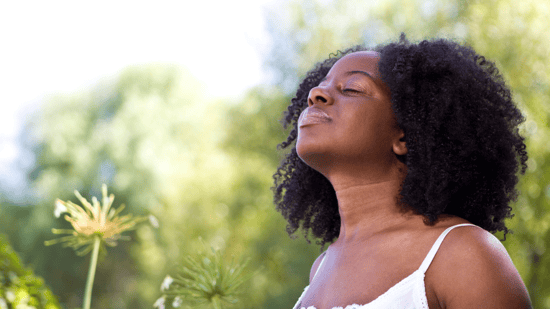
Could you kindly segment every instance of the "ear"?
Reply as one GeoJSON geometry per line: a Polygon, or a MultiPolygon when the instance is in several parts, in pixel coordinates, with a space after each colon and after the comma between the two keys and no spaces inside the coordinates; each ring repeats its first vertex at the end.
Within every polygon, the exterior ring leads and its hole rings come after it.
{"type": "Polygon", "coordinates": [[[405,140],[404,137],[405,133],[401,130],[400,129],[400,133],[396,139],[393,144],[393,150],[396,155],[403,155],[407,154],[408,150],[406,146],[405,140]]]}

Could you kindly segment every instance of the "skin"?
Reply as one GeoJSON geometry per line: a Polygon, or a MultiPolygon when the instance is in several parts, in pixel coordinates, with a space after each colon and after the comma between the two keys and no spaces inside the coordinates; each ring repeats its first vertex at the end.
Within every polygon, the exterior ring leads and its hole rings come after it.
{"type": "MultiPolygon", "coordinates": [[[[303,161],[327,177],[336,191],[341,221],[339,238],[314,262],[310,275],[310,286],[302,301],[301,307],[314,306],[318,309],[330,309],[334,307],[369,303],[418,269],[434,242],[447,227],[468,222],[458,217],[444,215],[433,225],[424,224],[424,218],[399,205],[397,201],[401,184],[406,174],[406,166],[395,157],[407,153],[403,132],[399,127],[392,112],[390,91],[380,78],[377,66],[379,55],[374,52],[357,52],[345,56],[335,64],[321,83],[310,91],[307,107],[319,109],[331,118],[299,124],[297,151],[303,161]],[[326,259],[314,281],[313,277],[323,257],[326,259]]],[[[448,234],[425,275],[426,296],[430,308],[531,308],[526,288],[505,249],[493,235],[478,227],[470,226],[457,228],[448,234]]]]}

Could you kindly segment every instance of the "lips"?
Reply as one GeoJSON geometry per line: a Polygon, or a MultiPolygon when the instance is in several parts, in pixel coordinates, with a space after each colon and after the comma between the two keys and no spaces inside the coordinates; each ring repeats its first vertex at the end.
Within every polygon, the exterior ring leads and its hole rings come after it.
{"type": "Polygon", "coordinates": [[[300,127],[317,124],[331,122],[332,118],[322,110],[314,107],[307,107],[301,114],[298,121],[298,126],[300,127]]]}

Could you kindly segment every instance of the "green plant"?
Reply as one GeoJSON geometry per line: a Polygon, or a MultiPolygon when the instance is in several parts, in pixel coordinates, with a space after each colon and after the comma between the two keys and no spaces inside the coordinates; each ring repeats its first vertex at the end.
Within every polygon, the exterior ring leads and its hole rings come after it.
{"type": "Polygon", "coordinates": [[[20,261],[19,257],[9,245],[7,237],[0,235],[0,309],[9,309],[13,308],[22,309],[59,309],[60,306],[55,296],[44,283],[43,279],[33,274],[31,270],[25,268],[20,261]]]}
{"type": "Polygon", "coordinates": [[[82,203],[83,207],[77,205],[72,202],[65,202],[58,199],[55,203],[54,215],[58,217],[63,213],[69,213],[63,218],[71,223],[74,230],[68,229],[52,229],[53,234],[69,234],[66,236],[45,242],[46,246],[62,242],[64,247],[70,247],[74,249],[77,255],[83,256],[92,251],[85,292],[83,306],[84,309],[89,309],[91,304],[91,297],[94,278],[97,264],[101,252],[103,258],[106,254],[106,246],[116,247],[118,240],[128,240],[128,238],[121,235],[122,232],[134,229],[138,223],[147,219],[146,217],[134,217],[130,214],[123,216],[118,216],[120,212],[124,209],[124,204],[117,209],[111,209],[114,198],[113,194],[107,195],[107,187],[104,183],[102,187],[102,200],[103,206],[94,196],[91,204],[76,191],[75,194],[82,203]]]}
{"type": "Polygon", "coordinates": [[[164,294],[157,301],[154,305],[155,308],[164,309],[167,303],[170,303],[172,307],[177,308],[184,304],[190,307],[207,307],[217,309],[221,309],[235,304],[238,302],[243,284],[250,278],[252,274],[243,274],[249,260],[236,262],[234,258],[228,263],[223,260],[220,250],[211,249],[196,256],[189,256],[185,257],[178,273],[173,276],[167,275],[164,280],[161,286],[161,290],[164,294]]]}

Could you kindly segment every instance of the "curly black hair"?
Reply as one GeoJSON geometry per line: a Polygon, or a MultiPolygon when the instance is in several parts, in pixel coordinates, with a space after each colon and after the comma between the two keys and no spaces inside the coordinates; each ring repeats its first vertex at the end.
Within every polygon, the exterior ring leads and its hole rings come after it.
{"type": "MultiPolygon", "coordinates": [[[[379,69],[381,78],[390,88],[392,105],[398,124],[404,132],[408,153],[398,158],[408,166],[400,195],[401,204],[424,216],[425,224],[434,224],[442,214],[454,215],[466,219],[490,232],[503,231],[505,236],[509,231],[503,220],[512,217],[510,204],[517,196],[518,170],[522,175],[526,169],[527,154],[524,139],[519,133],[518,127],[525,119],[513,102],[511,94],[494,63],[479,55],[471,48],[446,39],[425,40],[413,45],[402,35],[399,41],[374,48],[380,54],[379,69]]],[[[366,49],[360,45],[338,53],[315,65],[302,81],[283,118],[283,126],[293,126],[288,137],[278,148],[291,149],[274,174],[274,200],[277,208],[288,221],[287,232],[291,235],[301,227],[307,240],[310,229],[322,247],[339,236],[340,219],[335,191],[329,181],[321,174],[304,163],[297,155],[295,143],[297,136],[297,121],[301,112],[306,108],[309,91],[320,83],[337,60],[349,53],[366,49]]]]}

